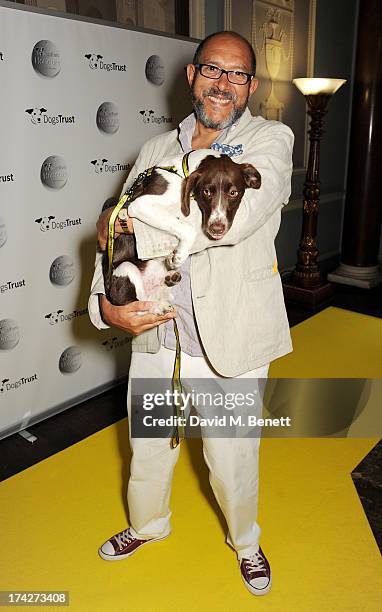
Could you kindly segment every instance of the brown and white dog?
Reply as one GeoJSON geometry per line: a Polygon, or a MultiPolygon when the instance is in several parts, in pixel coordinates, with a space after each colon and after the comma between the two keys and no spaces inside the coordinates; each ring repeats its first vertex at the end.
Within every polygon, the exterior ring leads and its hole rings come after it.
{"type": "Polygon", "coordinates": [[[124,234],[117,237],[114,244],[113,265],[112,276],[108,274],[107,254],[105,252],[103,265],[106,294],[109,300],[115,305],[123,305],[138,300],[146,300],[155,302],[151,311],[155,314],[162,314],[172,309],[170,288],[181,279],[180,273],[175,271],[188,258],[197,230],[186,220],[190,213],[191,197],[195,200],[202,214],[202,230],[212,240],[219,240],[229,231],[246,188],[260,189],[262,177],[253,165],[248,163],[238,164],[232,161],[230,157],[206,150],[191,151],[188,160],[190,175],[182,179],[183,173],[182,167],[183,155],[155,167],[150,176],[135,184],[133,198],[128,205],[128,215],[152,226],[165,231],[175,236],[179,242],[173,253],[167,257],[143,261],[138,259],[134,236],[124,234]],[[176,173],[163,169],[166,165],[175,167],[176,173]],[[178,207],[179,215],[175,216],[173,212],[174,204],[178,207]]]}

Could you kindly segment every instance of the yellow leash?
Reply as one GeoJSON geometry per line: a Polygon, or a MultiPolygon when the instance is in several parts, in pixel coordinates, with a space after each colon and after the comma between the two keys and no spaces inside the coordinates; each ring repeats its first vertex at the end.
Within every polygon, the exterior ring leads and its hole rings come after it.
{"type": "MultiPolygon", "coordinates": [[[[179,404],[175,403],[174,417],[176,418],[176,423],[174,427],[174,431],[170,442],[170,446],[173,450],[180,444],[180,440],[184,438],[184,431],[183,418],[185,417],[184,412],[182,409],[183,403],[181,399],[182,387],[180,375],[181,363],[181,348],[178,329],[175,317],[173,320],[174,331],[176,339],[176,350],[172,380],[172,385],[173,397],[175,397],[175,392],[178,392],[177,396],[179,400],[179,404]]],[[[189,168],[188,161],[190,152],[183,156],[182,163],[182,168],[185,179],[189,176],[189,168]]]]}
{"type": "MultiPolygon", "coordinates": [[[[184,438],[184,426],[182,421],[184,414],[181,409],[182,405],[181,397],[182,389],[180,376],[181,356],[181,348],[178,328],[174,317],[173,322],[176,341],[176,346],[175,359],[172,378],[172,383],[173,397],[175,397],[175,391],[179,400],[179,404],[175,403],[175,411],[176,423],[173,434],[170,441],[171,448],[175,448],[180,444],[180,439],[184,438]]],[[[133,196],[136,183],[150,176],[155,168],[166,170],[170,172],[177,173],[175,166],[158,166],[150,168],[139,174],[139,175],[130,188],[120,199],[114,209],[110,217],[108,227],[108,267],[109,277],[112,273],[112,266],[114,249],[115,233],[115,222],[119,212],[124,205],[129,203],[133,196]]],[[[189,176],[188,158],[190,153],[186,153],[182,160],[182,168],[185,179],[189,176]]]]}

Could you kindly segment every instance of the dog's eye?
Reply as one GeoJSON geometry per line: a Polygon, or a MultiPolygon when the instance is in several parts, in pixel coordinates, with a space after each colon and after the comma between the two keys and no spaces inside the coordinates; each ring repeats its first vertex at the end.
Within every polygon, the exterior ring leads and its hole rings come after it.
{"type": "Polygon", "coordinates": [[[209,189],[205,188],[204,190],[203,188],[203,195],[207,197],[209,197],[211,194],[209,189]]]}
{"type": "Polygon", "coordinates": [[[229,191],[229,195],[232,197],[236,197],[238,195],[238,191],[234,189],[232,189],[229,191]]]}

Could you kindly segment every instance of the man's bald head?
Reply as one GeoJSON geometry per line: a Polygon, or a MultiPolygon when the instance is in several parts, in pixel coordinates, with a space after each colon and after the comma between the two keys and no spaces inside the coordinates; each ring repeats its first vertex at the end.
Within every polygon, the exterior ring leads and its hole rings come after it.
{"type": "Polygon", "coordinates": [[[203,54],[207,47],[209,42],[218,38],[224,39],[225,38],[235,41],[235,40],[247,51],[250,65],[250,70],[253,75],[256,71],[256,57],[253,49],[249,42],[242,36],[236,32],[232,31],[221,31],[212,34],[208,36],[200,43],[195,52],[193,60],[193,64],[197,64],[202,63],[201,59],[203,54]]]}

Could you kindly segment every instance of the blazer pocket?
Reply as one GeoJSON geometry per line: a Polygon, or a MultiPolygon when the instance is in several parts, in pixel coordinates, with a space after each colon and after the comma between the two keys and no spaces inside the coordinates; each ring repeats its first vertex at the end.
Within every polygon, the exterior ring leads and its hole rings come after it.
{"type": "Polygon", "coordinates": [[[259,281],[267,279],[272,277],[276,275],[278,271],[277,264],[277,259],[273,264],[269,264],[258,268],[251,268],[247,269],[244,275],[247,280],[252,281],[259,281]]]}

